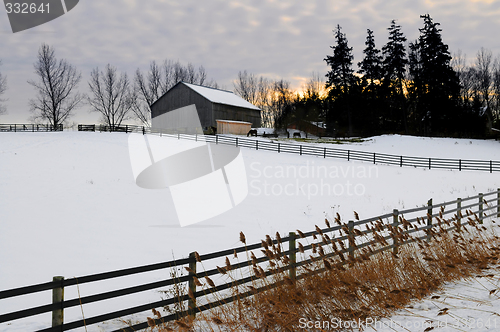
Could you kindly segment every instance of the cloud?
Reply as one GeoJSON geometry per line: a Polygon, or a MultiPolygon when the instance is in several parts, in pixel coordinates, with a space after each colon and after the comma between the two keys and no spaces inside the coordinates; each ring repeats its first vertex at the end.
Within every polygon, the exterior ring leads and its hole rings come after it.
{"type": "Polygon", "coordinates": [[[441,25],[444,42],[448,43],[452,52],[460,49],[472,59],[480,47],[490,48],[495,55],[500,53],[500,46],[495,42],[497,32],[500,28],[500,2],[487,0],[362,0],[358,1],[340,0],[313,0],[305,1],[283,0],[207,0],[202,2],[195,0],[176,1],[172,0],[126,0],[118,3],[109,1],[81,1],[75,9],[60,18],[39,27],[16,34],[11,34],[6,15],[0,22],[3,71],[9,78],[9,89],[6,93],[9,109],[23,110],[9,113],[9,118],[1,117],[0,121],[25,121],[27,105],[27,99],[32,98],[32,90],[25,81],[34,78],[32,66],[41,42],[55,46],[57,56],[66,59],[77,67],[84,74],[80,89],[86,92],[89,73],[94,67],[104,67],[108,62],[132,76],[137,67],[146,70],[150,61],[177,60],[205,66],[208,75],[230,90],[238,72],[244,70],[260,75],[290,80],[293,86],[298,87],[315,71],[323,76],[328,69],[323,59],[331,52],[330,46],[334,43],[333,31],[337,24],[341,25],[354,52],[354,63],[361,61],[367,29],[374,30],[377,47],[381,48],[387,41],[387,29],[392,19],[396,19],[409,41],[416,39],[422,25],[421,14],[429,13],[441,25]]]}

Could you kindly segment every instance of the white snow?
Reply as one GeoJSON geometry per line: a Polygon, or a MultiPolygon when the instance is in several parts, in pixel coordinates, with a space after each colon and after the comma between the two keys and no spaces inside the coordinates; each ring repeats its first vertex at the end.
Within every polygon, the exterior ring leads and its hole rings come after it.
{"type": "MultiPolygon", "coordinates": [[[[128,135],[123,133],[59,132],[55,133],[0,133],[0,290],[50,281],[58,274],[69,278],[183,258],[194,250],[202,254],[239,246],[239,232],[244,231],[248,243],[257,243],[268,234],[273,235],[278,231],[283,234],[299,229],[303,231],[313,230],[316,224],[322,227],[324,218],[339,213],[346,219],[352,219],[355,210],[362,219],[390,212],[395,208],[400,209],[423,206],[430,197],[436,203],[500,189],[500,174],[484,172],[403,168],[246,149],[242,149],[249,185],[249,195],[242,203],[224,214],[188,227],[179,226],[169,189],[159,190],[141,189],[135,185],[127,147],[128,135]]],[[[415,156],[500,160],[500,142],[492,141],[407,137],[394,135],[375,137],[363,143],[324,146],[415,156]]],[[[500,318],[491,313],[500,311],[497,293],[488,296],[477,283],[486,281],[482,277],[467,286],[463,283],[447,286],[445,294],[463,294],[471,289],[473,301],[458,300],[456,315],[473,319],[500,318]]],[[[83,306],[85,317],[159,300],[161,295],[157,290],[83,306]]],[[[167,270],[79,286],[81,296],[168,278],[167,270]]],[[[51,302],[50,291],[10,300],[0,300],[0,314],[51,302]]],[[[403,312],[391,318],[396,321],[424,321],[429,317],[436,317],[438,309],[451,304],[428,300],[422,303],[420,308],[415,304],[412,314],[403,312]]],[[[0,331],[25,331],[48,327],[50,323],[50,313],[0,324],[0,331]]],[[[65,310],[65,322],[81,319],[81,308],[65,310]]],[[[114,321],[90,327],[89,331],[109,330],[121,326],[114,321]]],[[[65,299],[77,297],[73,286],[65,291],[65,299]]],[[[496,328],[476,327],[475,331],[494,331],[496,328]]],[[[498,286],[498,276],[495,285],[486,283],[487,291],[498,286]]],[[[443,295],[447,302],[457,300],[443,295]]],[[[403,331],[423,331],[419,328],[403,331]]]]}

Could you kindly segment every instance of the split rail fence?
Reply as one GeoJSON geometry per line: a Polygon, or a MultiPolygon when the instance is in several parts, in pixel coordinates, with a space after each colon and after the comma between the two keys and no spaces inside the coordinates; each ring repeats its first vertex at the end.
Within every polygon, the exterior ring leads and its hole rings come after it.
{"type": "Polygon", "coordinates": [[[56,126],[49,124],[0,124],[0,132],[38,132],[43,131],[41,132],[56,131],[63,131],[63,126],[64,125],[60,124],[56,126]]]}
{"type": "MultiPolygon", "coordinates": [[[[229,291],[236,285],[251,285],[257,278],[249,272],[244,272],[246,268],[251,268],[254,262],[246,256],[247,260],[231,265],[231,272],[240,271],[241,278],[227,281],[213,278],[218,281],[210,288],[201,288],[196,286],[194,276],[200,279],[206,276],[220,275],[220,268],[216,265],[239,253],[257,252],[257,264],[269,262],[269,258],[259,252],[266,246],[261,242],[212,253],[199,255],[195,252],[191,253],[188,258],[143,266],[73,278],[54,277],[53,281],[34,285],[0,291],[0,303],[2,308],[10,307],[5,303],[10,299],[43,291],[52,290],[52,303],[7,313],[0,313],[0,324],[45,313],[52,313],[52,326],[38,331],[66,331],[140,313],[151,312],[152,309],[183,303],[184,310],[178,311],[156,320],[156,323],[172,321],[188,315],[194,316],[198,313],[280,286],[281,282],[273,283],[234,295],[229,291]],[[88,304],[176,285],[189,288],[192,294],[191,298],[186,291],[179,296],[172,296],[151,303],[144,303],[131,307],[79,320],[64,323],[64,309],[82,306],[82,311],[88,304]],[[64,290],[73,286],[81,287],[85,284],[153,271],[177,269],[184,269],[188,267],[189,274],[165,279],[158,281],[71,299],[64,299],[64,290]]],[[[444,228],[448,230],[468,225],[467,217],[462,217],[462,212],[467,212],[468,217],[474,213],[481,224],[486,218],[500,217],[500,189],[471,197],[435,204],[430,199],[427,204],[416,208],[401,210],[393,210],[393,212],[362,220],[350,221],[344,225],[335,226],[301,233],[299,239],[295,232],[290,232],[288,236],[272,240],[278,246],[288,244],[287,250],[282,249],[281,255],[287,255],[289,263],[281,269],[288,272],[292,280],[304,279],[311,273],[299,268],[315,260],[310,256],[297,254],[299,244],[306,253],[314,252],[314,239],[322,238],[321,234],[331,234],[336,240],[345,242],[344,250],[339,251],[353,257],[364,248],[370,245],[370,230],[362,228],[370,223],[380,221],[416,238],[430,240],[431,230],[444,228]],[[449,226],[437,221],[437,217],[455,220],[449,226]],[[402,228],[402,221],[419,227],[402,228]],[[347,226],[347,236],[339,231],[347,226]],[[422,220],[426,221],[425,225],[419,224],[422,220]]],[[[387,234],[385,238],[390,244],[371,251],[369,255],[391,250],[395,252],[407,242],[401,242],[387,234]]],[[[148,328],[148,321],[119,329],[113,332],[124,331],[130,332],[148,328]]],[[[267,278],[273,274],[270,270],[265,272],[267,278]]],[[[339,253],[328,253],[327,258],[339,253]]],[[[312,272],[321,273],[325,268],[312,272]]]]}
{"type": "Polygon", "coordinates": [[[446,169],[462,171],[467,170],[486,171],[491,173],[500,171],[500,161],[488,160],[455,159],[441,158],[433,158],[417,157],[368,152],[346,149],[342,149],[323,147],[311,145],[304,145],[254,139],[233,136],[217,135],[191,135],[179,133],[172,134],[166,133],[161,129],[138,126],[127,125],[114,127],[99,125],[78,125],[78,131],[116,131],[128,133],[134,133],[151,134],[181,139],[196,140],[204,140],[210,143],[223,144],[260,150],[272,151],[280,153],[287,153],[320,157],[341,159],[349,161],[359,161],[389,165],[431,169],[446,169]]]}
{"type": "MultiPolygon", "coordinates": [[[[277,141],[268,141],[231,136],[219,135],[189,135],[180,133],[172,134],[166,133],[160,129],[141,126],[127,125],[113,126],[90,124],[91,125],[79,124],[78,131],[139,133],[149,134],[193,140],[204,140],[209,143],[224,144],[241,147],[285,153],[314,156],[326,158],[332,158],[341,159],[349,161],[360,161],[388,165],[432,169],[446,169],[462,171],[465,170],[486,171],[491,173],[500,171],[500,161],[488,160],[457,159],[441,158],[433,158],[417,157],[369,152],[346,149],[341,149],[307,145],[285,143],[277,141]]],[[[51,125],[20,124],[0,124],[0,131],[29,131],[62,131],[64,126],[60,125],[55,128],[51,125]]]]}

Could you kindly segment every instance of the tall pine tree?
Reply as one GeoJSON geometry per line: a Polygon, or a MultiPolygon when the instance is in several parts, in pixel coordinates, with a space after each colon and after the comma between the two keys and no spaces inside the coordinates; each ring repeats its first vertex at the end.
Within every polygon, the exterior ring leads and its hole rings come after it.
{"type": "Polygon", "coordinates": [[[452,58],[448,50],[448,46],[442,42],[441,31],[438,27],[440,23],[434,23],[430,14],[420,16],[424,21],[424,27],[420,31],[419,39],[410,45],[410,70],[412,85],[411,92],[413,101],[415,105],[415,119],[419,125],[422,134],[430,135],[437,134],[454,134],[457,130],[460,111],[458,107],[459,103],[460,87],[458,76],[450,64],[452,58]]]}
{"type": "Polygon", "coordinates": [[[329,93],[330,104],[335,109],[335,113],[331,106],[328,112],[326,121],[327,123],[327,129],[331,134],[335,126],[334,121],[338,113],[342,113],[347,115],[348,129],[349,136],[352,136],[353,130],[351,109],[349,99],[352,87],[356,81],[352,67],[352,63],[353,59],[352,50],[348,45],[348,41],[344,33],[342,32],[339,24],[335,32],[335,39],[336,45],[331,47],[333,50],[333,56],[328,56],[324,59],[331,69],[327,74],[326,88],[330,88],[329,93]]]}
{"type": "Polygon", "coordinates": [[[405,132],[408,133],[407,120],[407,116],[405,91],[403,85],[406,73],[406,66],[408,62],[406,54],[406,48],[405,44],[407,40],[401,30],[401,26],[396,24],[396,20],[392,20],[389,29],[389,41],[382,49],[384,57],[383,64],[383,69],[384,75],[383,84],[389,103],[389,113],[385,116],[390,119],[398,119],[398,121],[394,121],[392,125],[388,129],[399,131],[403,127],[405,132]]]}
{"type": "Polygon", "coordinates": [[[358,63],[359,69],[360,67],[359,73],[362,74],[364,79],[368,80],[370,84],[374,84],[378,80],[382,80],[382,57],[380,54],[380,50],[376,48],[373,31],[367,28],[367,37],[365,43],[366,47],[363,52],[364,53],[364,57],[362,61],[358,63]]]}
{"type": "Polygon", "coordinates": [[[366,47],[363,51],[364,57],[362,61],[357,64],[359,68],[358,72],[361,76],[361,102],[365,104],[359,109],[360,115],[360,119],[363,132],[367,135],[373,135],[378,133],[382,130],[381,125],[383,122],[383,115],[385,100],[383,97],[380,84],[382,80],[383,74],[382,62],[383,58],[380,50],[376,48],[374,35],[372,30],[367,29],[367,35],[365,43],[366,47]]]}

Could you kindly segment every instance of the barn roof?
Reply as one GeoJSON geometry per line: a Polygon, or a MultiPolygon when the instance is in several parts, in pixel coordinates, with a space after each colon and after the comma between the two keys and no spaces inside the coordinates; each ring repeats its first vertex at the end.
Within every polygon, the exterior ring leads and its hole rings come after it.
{"type": "Polygon", "coordinates": [[[251,109],[260,110],[259,108],[248,102],[242,98],[230,91],[222,90],[203,86],[182,82],[178,84],[183,84],[190,88],[210,101],[214,103],[229,105],[245,108],[251,109]]]}

